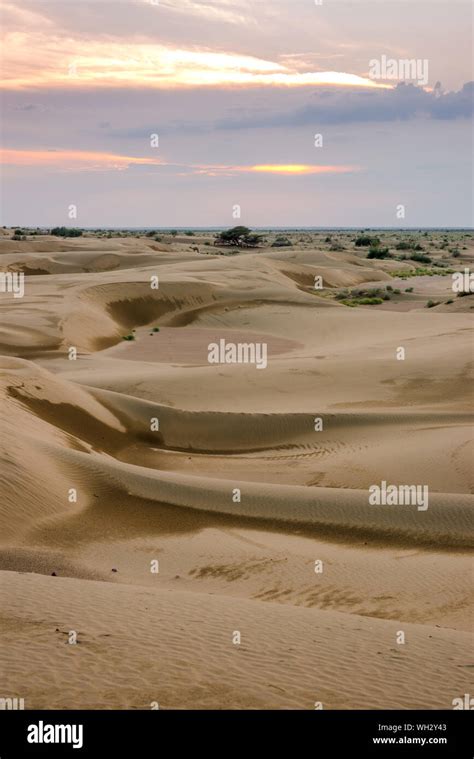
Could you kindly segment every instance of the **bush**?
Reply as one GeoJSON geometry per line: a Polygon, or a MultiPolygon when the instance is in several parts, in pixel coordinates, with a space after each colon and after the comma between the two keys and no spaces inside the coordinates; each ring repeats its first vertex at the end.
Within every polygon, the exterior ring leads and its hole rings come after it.
{"type": "MultiPolygon", "coordinates": [[[[78,237],[83,235],[82,230],[73,228],[68,228],[64,227],[56,227],[51,230],[51,235],[55,236],[64,237],[78,237]]],[[[108,234],[111,236],[111,233],[108,234]]]]}
{"type": "Polygon", "coordinates": [[[378,238],[365,235],[362,235],[355,239],[355,245],[358,247],[367,247],[371,246],[374,247],[379,245],[380,241],[378,238]]]}
{"type": "Polygon", "coordinates": [[[122,336],[122,339],[127,341],[131,341],[135,340],[135,336],[132,334],[128,334],[130,335],[122,336]]]}
{"type": "Polygon", "coordinates": [[[410,288],[406,288],[405,291],[406,292],[411,292],[409,293],[413,292],[414,288],[412,287],[408,287],[410,288]]]}
{"type": "Polygon", "coordinates": [[[371,259],[382,259],[391,258],[391,256],[388,248],[382,248],[375,246],[376,247],[371,247],[366,258],[371,259]]]}
{"type": "Polygon", "coordinates": [[[435,306],[439,305],[439,303],[438,301],[434,301],[430,299],[426,304],[425,308],[431,308],[435,306]]]}
{"type": "Polygon", "coordinates": [[[415,253],[411,256],[411,260],[421,263],[430,263],[432,262],[430,257],[425,254],[419,253],[415,253]]]}
{"type": "Polygon", "coordinates": [[[362,298],[345,299],[341,301],[344,305],[354,307],[358,305],[378,305],[383,303],[383,299],[378,297],[366,297],[362,298]]]}
{"type": "Polygon", "coordinates": [[[377,305],[382,303],[383,302],[382,298],[374,297],[372,298],[361,298],[358,302],[362,305],[377,305]]]}
{"type": "Polygon", "coordinates": [[[292,245],[291,241],[287,238],[282,236],[276,238],[274,242],[272,243],[271,247],[291,247],[292,245]]]}
{"type": "Polygon", "coordinates": [[[195,233],[193,231],[189,230],[190,231],[186,231],[185,234],[187,236],[195,236],[195,233]]]}

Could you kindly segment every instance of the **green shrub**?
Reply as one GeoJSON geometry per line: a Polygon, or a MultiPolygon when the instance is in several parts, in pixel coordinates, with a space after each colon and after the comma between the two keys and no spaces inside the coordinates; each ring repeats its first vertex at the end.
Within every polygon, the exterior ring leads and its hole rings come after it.
{"type": "Polygon", "coordinates": [[[380,241],[377,237],[373,237],[366,235],[360,235],[355,241],[355,247],[367,247],[371,246],[374,247],[379,245],[380,241]]]}
{"type": "Polygon", "coordinates": [[[353,307],[359,305],[378,305],[383,303],[383,299],[378,297],[362,297],[364,298],[359,298],[345,299],[341,301],[344,305],[353,307]]]}
{"type": "Polygon", "coordinates": [[[382,248],[375,246],[376,247],[371,247],[367,255],[367,259],[382,259],[391,258],[391,256],[388,248],[382,248]]]}
{"type": "MultiPolygon", "coordinates": [[[[56,227],[51,230],[51,235],[63,237],[78,237],[83,235],[82,230],[74,228],[68,228],[64,227],[56,227]]],[[[110,232],[108,236],[112,236],[110,232]]]]}
{"type": "Polygon", "coordinates": [[[411,257],[411,260],[421,263],[430,263],[432,262],[430,257],[425,254],[415,252],[411,257]]]}
{"type": "Polygon", "coordinates": [[[131,341],[135,340],[135,336],[132,334],[128,334],[130,335],[122,336],[122,339],[127,341],[131,341]]]}

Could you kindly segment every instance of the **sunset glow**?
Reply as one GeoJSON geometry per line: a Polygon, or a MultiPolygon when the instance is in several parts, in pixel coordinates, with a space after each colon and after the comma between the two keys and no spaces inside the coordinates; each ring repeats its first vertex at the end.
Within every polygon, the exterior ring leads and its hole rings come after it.
{"type": "Polygon", "coordinates": [[[291,164],[289,165],[258,165],[249,167],[249,170],[253,172],[284,174],[313,174],[336,173],[345,173],[357,170],[359,167],[349,166],[345,166],[323,165],[322,166],[310,165],[291,164]]]}

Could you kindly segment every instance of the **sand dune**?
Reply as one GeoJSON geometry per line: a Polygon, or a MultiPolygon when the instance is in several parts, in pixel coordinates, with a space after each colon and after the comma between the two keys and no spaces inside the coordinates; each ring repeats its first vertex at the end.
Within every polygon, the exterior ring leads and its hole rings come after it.
{"type": "MultiPolygon", "coordinates": [[[[316,233],[284,250],[270,248],[222,256],[208,235],[149,238],[99,238],[91,234],[65,243],[48,237],[17,242],[1,236],[0,262],[4,270],[26,273],[23,299],[0,294],[0,456],[2,463],[0,574],[6,656],[1,672],[7,695],[25,697],[29,708],[148,708],[154,700],[163,708],[312,708],[318,700],[327,708],[451,708],[452,699],[468,691],[472,593],[470,581],[473,511],[472,296],[425,309],[426,298],[448,298],[449,280],[440,274],[399,280],[390,273],[415,270],[413,263],[367,259],[343,233],[337,251],[316,233]],[[265,371],[251,364],[209,364],[207,347],[221,338],[230,343],[265,343],[269,353],[265,371]],[[381,483],[427,486],[430,505],[370,505],[368,488],[381,483]],[[334,295],[352,288],[389,285],[401,291],[379,305],[349,308],[334,295]],[[78,630],[78,645],[67,644],[69,630],[78,630]],[[152,560],[159,560],[159,574],[149,572],[152,560]],[[235,630],[242,632],[241,644],[231,642],[235,630]],[[317,276],[323,277],[323,290],[313,288],[317,276]],[[406,643],[396,643],[398,631],[405,631],[406,643]],[[159,289],[149,286],[158,274],[159,289]]],[[[472,245],[463,256],[462,267],[472,259],[472,245]]]]}

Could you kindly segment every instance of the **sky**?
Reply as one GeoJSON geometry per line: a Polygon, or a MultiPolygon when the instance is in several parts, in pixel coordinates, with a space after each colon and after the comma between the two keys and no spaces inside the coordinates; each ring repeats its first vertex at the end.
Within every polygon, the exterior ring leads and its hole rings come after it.
{"type": "Polygon", "coordinates": [[[468,0],[233,0],[1,0],[2,54],[2,167],[0,224],[12,226],[144,227],[277,226],[412,227],[435,226],[472,227],[473,221],[472,107],[474,90],[472,64],[472,4],[468,0]]]}

